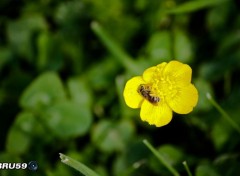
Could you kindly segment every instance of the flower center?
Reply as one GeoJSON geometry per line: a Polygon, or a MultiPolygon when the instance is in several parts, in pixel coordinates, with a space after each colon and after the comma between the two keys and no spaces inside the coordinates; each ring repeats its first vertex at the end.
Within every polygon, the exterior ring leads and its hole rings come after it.
{"type": "Polygon", "coordinates": [[[164,75],[162,67],[161,69],[157,67],[155,73],[153,74],[151,90],[156,96],[160,97],[160,99],[164,102],[166,97],[170,98],[174,98],[177,94],[179,92],[177,86],[175,79],[175,77],[171,74],[165,74],[164,75]]]}

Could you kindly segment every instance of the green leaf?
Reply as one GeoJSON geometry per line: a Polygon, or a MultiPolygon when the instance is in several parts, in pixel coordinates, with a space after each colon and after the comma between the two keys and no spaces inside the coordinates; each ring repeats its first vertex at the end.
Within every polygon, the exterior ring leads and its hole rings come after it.
{"type": "Polygon", "coordinates": [[[152,60],[156,63],[162,62],[165,61],[170,61],[172,58],[173,57],[171,47],[172,43],[171,39],[171,35],[169,31],[162,31],[160,32],[154,33],[150,38],[150,39],[147,44],[146,49],[147,56],[149,56],[151,60],[152,60]]]}
{"type": "Polygon", "coordinates": [[[19,20],[9,22],[7,26],[7,33],[10,44],[17,53],[21,56],[26,58],[30,61],[33,61],[34,57],[32,38],[34,34],[37,30],[45,30],[46,26],[46,24],[44,18],[40,15],[30,15],[17,19],[19,20]]]}
{"type": "Polygon", "coordinates": [[[77,103],[80,106],[78,107],[89,108],[89,110],[92,104],[92,93],[89,86],[88,85],[85,80],[84,80],[80,78],[70,78],[67,83],[70,95],[72,101],[77,103]]]}
{"type": "Polygon", "coordinates": [[[195,175],[198,176],[207,176],[205,175],[214,176],[220,176],[216,171],[216,169],[209,164],[204,164],[200,165],[197,167],[195,175]]]}
{"type": "Polygon", "coordinates": [[[232,5],[233,5],[231,1],[226,2],[228,3],[224,3],[209,10],[206,17],[207,27],[209,31],[209,34],[218,40],[223,38],[221,37],[225,37],[227,38],[231,36],[233,32],[232,31],[229,35],[225,35],[222,33],[224,33],[226,28],[225,28],[228,23],[229,14],[231,13],[232,5]],[[218,37],[221,36],[220,38],[218,37]]]}
{"type": "MultiPolygon", "coordinates": [[[[63,163],[58,162],[52,170],[49,169],[45,172],[47,173],[46,176],[57,176],[55,175],[62,176],[67,176],[74,175],[75,173],[73,173],[71,168],[67,167],[64,167],[66,166],[61,164],[63,163]]],[[[76,170],[76,175],[77,174],[78,174],[77,172],[76,170]]]]}
{"type": "Polygon", "coordinates": [[[193,0],[195,1],[190,1],[180,5],[174,8],[167,11],[165,12],[168,14],[174,14],[187,13],[192,12],[205,8],[218,5],[222,3],[227,2],[227,0],[210,0],[212,1],[208,0],[193,0]]]}
{"type": "Polygon", "coordinates": [[[19,156],[14,155],[7,152],[1,152],[0,155],[0,161],[3,162],[1,161],[14,162],[21,162],[21,160],[19,156]]]}
{"type": "Polygon", "coordinates": [[[58,38],[52,34],[49,33],[44,31],[39,35],[37,43],[38,51],[37,66],[39,70],[45,70],[43,69],[53,70],[57,70],[61,67],[63,63],[62,54],[60,48],[60,42],[58,38]]]}
{"type": "Polygon", "coordinates": [[[179,29],[177,29],[173,31],[174,37],[174,58],[175,58],[180,61],[184,63],[188,63],[192,61],[193,57],[193,53],[192,44],[189,38],[186,33],[179,29]]]}
{"type": "Polygon", "coordinates": [[[230,126],[231,125],[226,125],[226,122],[221,119],[217,122],[215,122],[214,127],[213,125],[211,135],[212,141],[216,149],[217,150],[221,150],[227,143],[230,138],[231,134],[232,134],[232,130],[230,126]]]}
{"type": "Polygon", "coordinates": [[[164,144],[166,145],[162,145],[158,150],[158,152],[160,152],[166,159],[170,163],[173,165],[174,165],[182,161],[185,156],[185,155],[179,148],[172,145],[164,144]]]}
{"type": "Polygon", "coordinates": [[[133,168],[128,166],[125,158],[123,155],[119,155],[121,156],[117,157],[113,164],[113,171],[114,175],[119,176],[123,175],[126,176],[131,176],[132,174],[131,175],[131,170],[133,170],[133,168]]]}
{"type": "Polygon", "coordinates": [[[85,9],[83,3],[80,1],[72,1],[64,2],[64,1],[58,4],[54,14],[54,17],[57,23],[63,26],[65,27],[63,28],[73,28],[73,26],[75,26],[77,21],[84,15],[85,9]]]}
{"type": "Polygon", "coordinates": [[[47,109],[43,114],[42,119],[48,126],[52,131],[54,134],[61,138],[65,138],[74,137],[86,134],[87,133],[90,127],[92,120],[92,115],[90,111],[90,110],[80,106],[76,103],[75,103],[68,101],[64,101],[66,102],[62,102],[56,103],[47,109]]]}
{"type": "Polygon", "coordinates": [[[126,142],[130,139],[134,131],[134,127],[132,125],[130,121],[122,120],[124,121],[118,122],[120,123],[115,123],[108,121],[102,121],[93,129],[92,138],[93,142],[103,151],[108,152],[119,151],[123,150],[126,146],[125,147],[126,142]]]}
{"type": "Polygon", "coordinates": [[[46,72],[41,75],[34,80],[26,89],[20,99],[20,104],[23,108],[36,109],[40,109],[47,106],[52,104],[55,102],[62,101],[66,99],[66,97],[64,89],[61,81],[57,74],[53,72],[46,72]]]}
{"type": "Polygon", "coordinates": [[[6,147],[8,152],[15,154],[21,154],[25,153],[28,149],[31,142],[29,137],[27,137],[25,133],[15,128],[12,128],[9,133],[7,139],[6,147]]]}
{"type": "Polygon", "coordinates": [[[117,62],[111,57],[107,57],[109,58],[106,58],[99,63],[94,65],[87,70],[86,76],[90,84],[91,88],[98,90],[106,90],[110,87],[108,86],[112,86],[112,84],[113,80],[114,82],[115,76],[118,72],[119,68],[119,65],[115,63],[117,62]]]}
{"type": "Polygon", "coordinates": [[[6,147],[8,152],[15,154],[21,154],[25,153],[28,149],[31,143],[31,138],[32,134],[31,134],[33,127],[34,129],[35,120],[34,115],[28,112],[24,112],[22,113],[21,113],[17,116],[15,121],[12,127],[11,127],[7,137],[6,147]]]}

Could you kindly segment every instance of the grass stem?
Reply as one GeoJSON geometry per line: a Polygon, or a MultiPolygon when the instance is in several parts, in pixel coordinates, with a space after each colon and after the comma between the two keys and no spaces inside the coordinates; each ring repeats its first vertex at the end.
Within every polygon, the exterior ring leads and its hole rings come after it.
{"type": "Polygon", "coordinates": [[[186,161],[182,161],[184,162],[182,163],[184,166],[188,174],[188,176],[192,176],[192,174],[190,170],[186,161]]]}
{"type": "Polygon", "coordinates": [[[109,50],[116,60],[131,72],[135,74],[139,74],[139,71],[141,71],[138,67],[137,65],[131,57],[115,42],[105,30],[98,22],[95,21],[91,23],[91,27],[93,31],[99,38],[106,47],[109,50]]]}
{"type": "Polygon", "coordinates": [[[165,167],[175,176],[180,176],[180,175],[177,170],[174,170],[176,169],[172,167],[168,161],[166,161],[166,159],[152,146],[146,139],[144,140],[143,141],[143,142],[152,152],[165,167]]]}
{"type": "Polygon", "coordinates": [[[230,125],[240,134],[240,128],[238,124],[231,118],[229,114],[227,114],[225,110],[213,99],[210,93],[208,93],[206,94],[207,98],[211,103],[219,112],[230,125]]]}
{"type": "Polygon", "coordinates": [[[61,161],[65,164],[68,165],[73,168],[80,172],[86,176],[99,176],[99,175],[85,165],[65,155],[61,153],[60,154],[61,161]]]}

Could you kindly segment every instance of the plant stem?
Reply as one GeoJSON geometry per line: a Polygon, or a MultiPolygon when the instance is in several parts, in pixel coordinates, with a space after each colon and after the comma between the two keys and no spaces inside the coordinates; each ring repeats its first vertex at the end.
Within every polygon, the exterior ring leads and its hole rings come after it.
{"type": "Polygon", "coordinates": [[[91,23],[91,27],[93,31],[99,38],[106,47],[115,57],[118,61],[120,63],[126,68],[130,71],[135,74],[139,74],[139,70],[140,71],[137,65],[129,55],[119,46],[114,41],[107,33],[102,26],[98,23],[94,21],[94,22],[91,23]]]}
{"type": "Polygon", "coordinates": [[[192,174],[190,170],[186,161],[183,161],[183,164],[188,174],[188,176],[192,176],[192,174]]]}
{"type": "Polygon", "coordinates": [[[207,98],[212,104],[220,113],[231,126],[240,134],[240,128],[238,124],[228,115],[225,111],[212,97],[210,93],[207,93],[206,96],[207,98]]]}
{"type": "Polygon", "coordinates": [[[67,165],[68,165],[73,168],[80,172],[86,176],[99,176],[99,175],[85,165],[65,155],[60,153],[60,157],[62,162],[67,165]]]}
{"type": "Polygon", "coordinates": [[[177,170],[174,169],[165,159],[150,143],[145,139],[144,141],[143,139],[143,142],[152,152],[159,160],[174,176],[180,176],[180,175],[177,170]]]}

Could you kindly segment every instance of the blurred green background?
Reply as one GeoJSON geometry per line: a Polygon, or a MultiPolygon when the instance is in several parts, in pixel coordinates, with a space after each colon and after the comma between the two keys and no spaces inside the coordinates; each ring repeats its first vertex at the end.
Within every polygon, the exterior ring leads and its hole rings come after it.
{"type": "Polygon", "coordinates": [[[142,142],[143,139],[148,139],[182,175],[187,175],[182,163],[186,159],[193,174],[197,176],[233,176],[240,175],[240,136],[222,117],[206,98],[206,93],[210,92],[220,104],[231,116],[236,123],[240,126],[240,86],[239,82],[240,68],[240,4],[238,0],[105,0],[1,0],[0,5],[0,128],[0,162],[27,162],[34,160],[38,162],[39,167],[36,172],[25,170],[0,170],[0,176],[25,175],[67,176],[81,174],[60,162],[59,153],[63,153],[82,162],[103,176],[156,176],[167,176],[172,174],[161,164],[142,142]],[[170,125],[159,128],[150,125],[140,120],[139,111],[128,108],[124,103],[122,92],[126,81],[133,76],[140,75],[146,68],[173,59],[189,64],[193,70],[193,81],[199,92],[199,102],[193,112],[187,115],[175,115],[170,125]]]}

